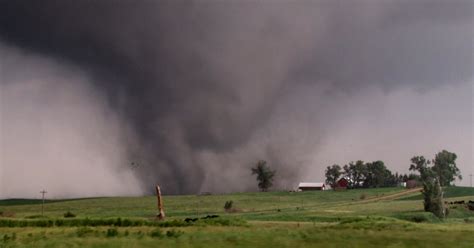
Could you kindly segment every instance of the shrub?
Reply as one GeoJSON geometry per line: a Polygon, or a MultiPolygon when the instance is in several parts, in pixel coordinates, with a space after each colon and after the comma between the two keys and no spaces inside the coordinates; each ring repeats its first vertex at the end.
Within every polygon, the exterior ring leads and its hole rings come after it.
{"type": "Polygon", "coordinates": [[[126,227],[134,225],[133,224],[133,222],[132,221],[128,219],[124,219],[121,224],[122,224],[122,226],[126,227]]]}
{"type": "Polygon", "coordinates": [[[426,216],[422,215],[415,215],[417,216],[412,216],[408,219],[411,221],[418,223],[424,222],[428,222],[428,218],[426,216]]]}
{"type": "MultiPolygon", "coordinates": [[[[16,239],[16,233],[12,233],[10,237],[8,234],[4,234],[3,238],[3,242],[5,243],[11,240],[11,241],[15,241],[16,239]]],[[[2,246],[0,246],[0,247],[4,247],[2,246]]]]}
{"type": "Polygon", "coordinates": [[[155,226],[164,227],[179,227],[188,226],[192,225],[192,223],[188,223],[184,221],[180,220],[171,220],[173,221],[159,222],[155,222],[155,226]]]}
{"type": "Polygon", "coordinates": [[[87,227],[81,227],[76,230],[76,235],[79,237],[83,237],[87,235],[88,234],[92,233],[94,231],[91,228],[87,227]]]}
{"type": "Polygon", "coordinates": [[[154,230],[150,232],[150,236],[154,238],[162,238],[164,236],[161,230],[157,228],[157,229],[154,230]]]}
{"type": "Polygon", "coordinates": [[[27,216],[24,218],[31,219],[39,219],[45,217],[41,215],[30,215],[32,216],[27,216]]]}
{"type": "Polygon", "coordinates": [[[166,234],[167,237],[177,238],[183,234],[183,232],[181,231],[172,229],[172,230],[167,231],[166,234]]]}
{"type": "Polygon", "coordinates": [[[144,235],[142,231],[138,231],[137,233],[136,231],[136,234],[138,238],[142,238],[144,235]]]}
{"type": "Polygon", "coordinates": [[[393,216],[399,219],[406,220],[411,222],[422,223],[424,222],[429,223],[435,223],[440,221],[433,213],[429,212],[420,212],[416,213],[406,213],[400,214],[393,216]]]}
{"type": "Polygon", "coordinates": [[[106,237],[114,237],[118,236],[118,230],[115,228],[111,228],[107,229],[106,233],[106,237]]]}
{"type": "Polygon", "coordinates": [[[225,211],[228,212],[233,208],[233,202],[231,199],[230,201],[226,201],[224,207],[225,211]]]}
{"type": "Polygon", "coordinates": [[[64,214],[64,218],[72,218],[76,217],[76,215],[69,211],[64,214]]]}

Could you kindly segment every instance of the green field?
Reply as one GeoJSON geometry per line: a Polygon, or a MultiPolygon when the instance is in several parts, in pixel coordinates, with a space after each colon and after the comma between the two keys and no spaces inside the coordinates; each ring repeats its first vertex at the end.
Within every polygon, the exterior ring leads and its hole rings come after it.
{"type": "MultiPolygon", "coordinates": [[[[50,200],[45,203],[44,217],[40,217],[41,209],[41,200],[0,200],[0,247],[204,247],[469,247],[474,248],[474,213],[463,206],[451,206],[449,218],[442,221],[430,214],[423,212],[420,193],[399,188],[381,188],[341,191],[242,193],[219,195],[164,196],[164,201],[167,218],[164,222],[155,222],[156,206],[156,197],[123,197],[62,200],[50,200]],[[224,212],[224,202],[232,200],[234,208],[231,212],[224,212]],[[64,218],[64,213],[69,212],[76,214],[75,218],[64,218]],[[194,222],[185,223],[184,218],[199,218],[194,222]],[[217,215],[220,217],[209,219],[199,219],[210,215],[217,215]]],[[[465,187],[453,187],[445,189],[447,201],[462,200],[474,200],[474,189],[465,187]]]]}

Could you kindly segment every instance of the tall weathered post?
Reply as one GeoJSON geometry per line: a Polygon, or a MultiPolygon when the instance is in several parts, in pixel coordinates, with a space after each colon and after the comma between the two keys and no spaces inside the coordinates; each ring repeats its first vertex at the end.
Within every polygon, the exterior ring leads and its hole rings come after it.
{"type": "Polygon", "coordinates": [[[164,220],[165,219],[165,215],[163,205],[163,201],[160,188],[159,185],[156,185],[156,192],[157,196],[158,210],[157,218],[160,220],[164,220]]]}

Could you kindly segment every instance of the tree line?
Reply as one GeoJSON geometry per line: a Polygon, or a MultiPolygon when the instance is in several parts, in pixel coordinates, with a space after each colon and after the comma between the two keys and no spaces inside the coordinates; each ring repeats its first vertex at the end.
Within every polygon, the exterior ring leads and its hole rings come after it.
{"type": "Polygon", "coordinates": [[[409,171],[413,173],[401,175],[397,173],[393,174],[385,165],[383,161],[378,160],[373,162],[365,163],[361,160],[347,164],[342,167],[336,164],[328,167],[325,169],[326,183],[330,185],[334,188],[338,180],[343,177],[347,179],[349,188],[393,187],[399,185],[400,182],[406,182],[409,180],[415,180],[417,184],[423,187],[422,193],[423,197],[424,210],[432,213],[440,218],[446,217],[448,213],[448,209],[444,206],[443,193],[443,187],[452,185],[456,178],[460,180],[462,179],[461,173],[456,164],[457,154],[444,150],[435,154],[435,158],[431,160],[427,159],[423,156],[415,156],[410,159],[409,171]]]}
{"type": "Polygon", "coordinates": [[[334,188],[338,180],[342,178],[347,179],[349,188],[366,188],[389,187],[397,186],[401,183],[410,180],[414,180],[421,184],[426,180],[427,171],[434,174],[438,178],[441,186],[449,186],[457,178],[462,179],[460,171],[456,165],[457,154],[444,150],[435,155],[434,160],[428,160],[421,156],[414,156],[411,160],[409,170],[414,173],[406,174],[392,173],[385,165],[383,161],[379,160],[371,162],[366,162],[359,160],[355,162],[351,162],[343,166],[336,164],[327,167],[325,171],[326,183],[334,188]],[[434,166],[429,167],[430,163],[434,166]]]}
{"type": "MultiPolygon", "coordinates": [[[[423,156],[415,156],[410,159],[409,174],[394,174],[386,167],[384,162],[380,160],[370,162],[366,162],[359,160],[355,162],[351,162],[343,166],[336,164],[327,167],[325,171],[326,183],[335,189],[337,181],[342,178],[347,178],[349,188],[366,188],[389,187],[397,186],[402,182],[406,182],[409,180],[414,180],[423,187],[424,207],[425,211],[433,212],[438,217],[442,218],[447,215],[447,211],[443,204],[443,194],[442,187],[451,185],[457,178],[462,179],[461,173],[456,164],[457,154],[444,150],[435,154],[435,158],[431,160],[427,159],[423,156]]],[[[267,191],[273,185],[273,181],[276,171],[271,169],[264,160],[260,160],[251,170],[252,174],[257,176],[258,187],[263,191],[267,191]]]]}
{"type": "Polygon", "coordinates": [[[338,179],[345,178],[348,182],[348,188],[364,188],[387,187],[392,187],[398,185],[403,179],[403,175],[394,174],[386,167],[384,162],[380,160],[369,162],[365,162],[359,159],[358,161],[349,163],[341,167],[340,165],[336,164],[327,167],[325,171],[326,183],[335,189],[338,179]]]}

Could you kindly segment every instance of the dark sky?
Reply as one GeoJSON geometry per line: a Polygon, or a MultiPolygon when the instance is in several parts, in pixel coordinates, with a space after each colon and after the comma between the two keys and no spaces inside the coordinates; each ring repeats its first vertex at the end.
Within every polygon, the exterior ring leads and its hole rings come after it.
{"type": "MultiPolygon", "coordinates": [[[[79,196],[83,184],[97,185],[100,190],[86,189],[84,195],[146,192],[154,183],[161,183],[167,193],[194,193],[202,191],[252,190],[256,188],[249,169],[258,159],[266,159],[278,172],[276,187],[288,188],[301,180],[320,181],[326,165],[354,160],[384,160],[392,171],[407,172],[410,157],[419,154],[431,157],[441,149],[450,149],[459,154],[461,170],[466,178],[473,170],[472,145],[473,45],[474,1],[467,1],[231,1],[52,1],[1,1],[0,6],[0,72],[2,127],[2,177],[30,181],[46,187],[54,170],[60,169],[66,178],[73,170],[82,177],[70,191],[79,196]],[[13,168],[23,168],[44,175],[38,178],[22,175],[13,168]],[[100,183],[101,172],[111,179],[100,183]],[[122,190],[128,184],[135,185],[131,191],[122,190]]],[[[25,194],[27,189],[10,183],[3,195],[25,194]]],[[[63,187],[65,181],[49,187],[63,187]]]]}

